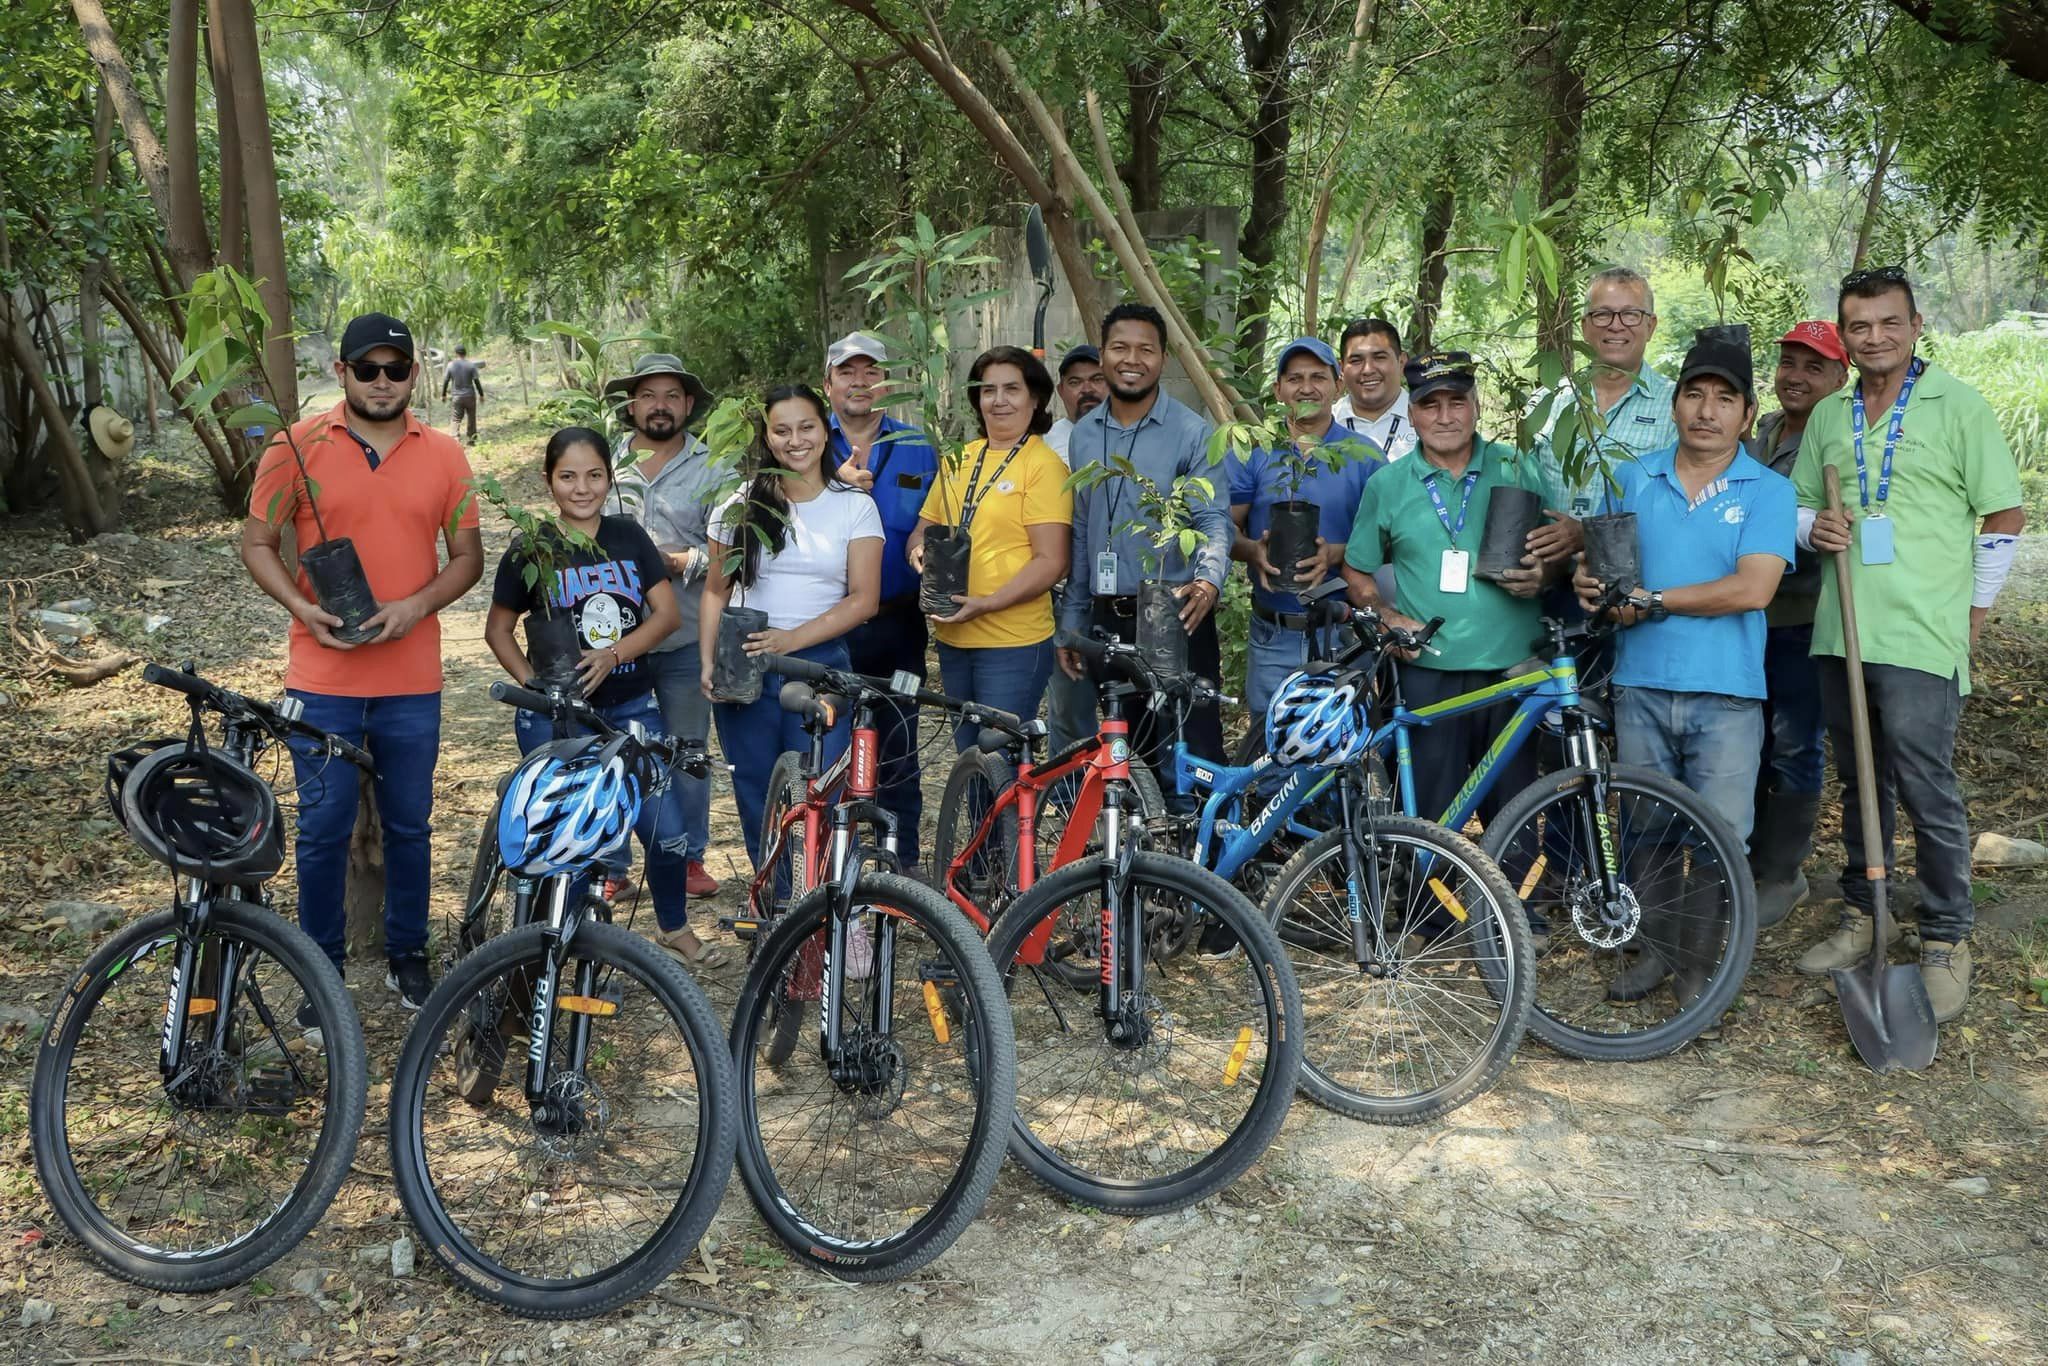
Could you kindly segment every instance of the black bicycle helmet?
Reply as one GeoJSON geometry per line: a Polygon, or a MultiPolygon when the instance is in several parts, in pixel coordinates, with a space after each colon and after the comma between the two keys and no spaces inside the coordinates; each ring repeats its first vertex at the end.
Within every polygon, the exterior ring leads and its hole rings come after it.
{"type": "Polygon", "coordinates": [[[160,747],[134,763],[121,789],[121,814],[128,831],[143,850],[176,873],[229,884],[254,885],[277,875],[284,861],[284,843],[278,804],[269,786],[249,768],[217,750],[186,745],[160,747]]]}
{"type": "Polygon", "coordinates": [[[127,813],[123,810],[121,795],[128,778],[136,765],[151,754],[163,748],[181,746],[186,743],[185,739],[176,736],[154,738],[141,741],[109,756],[105,781],[105,794],[110,810],[125,829],[128,823],[127,813]]]}

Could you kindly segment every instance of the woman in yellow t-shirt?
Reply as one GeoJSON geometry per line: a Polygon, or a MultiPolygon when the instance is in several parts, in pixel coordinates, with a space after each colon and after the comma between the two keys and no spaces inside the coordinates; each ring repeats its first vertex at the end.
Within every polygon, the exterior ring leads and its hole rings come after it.
{"type": "MultiPolygon", "coordinates": [[[[941,467],[908,545],[909,562],[922,572],[926,529],[933,526],[965,527],[970,539],[967,594],[953,594],[958,607],[950,616],[933,616],[944,692],[1028,717],[1035,715],[1051,674],[1053,624],[1050,590],[1068,569],[1072,505],[1065,464],[1041,436],[1050,428],[1053,381],[1041,361],[1022,348],[1003,346],[984,351],[970,366],[968,391],[984,438],[967,445],[959,461],[941,467]]],[[[972,726],[956,727],[956,747],[963,752],[976,739],[972,726]]]]}

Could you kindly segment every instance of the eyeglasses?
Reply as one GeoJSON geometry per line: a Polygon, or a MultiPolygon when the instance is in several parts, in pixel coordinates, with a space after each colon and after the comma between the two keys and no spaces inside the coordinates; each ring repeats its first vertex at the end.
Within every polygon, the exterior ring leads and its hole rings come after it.
{"type": "Polygon", "coordinates": [[[367,384],[374,382],[380,374],[394,382],[402,381],[410,377],[415,363],[411,359],[382,363],[360,360],[349,363],[354,376],[359,382],[367,384]]]}
{"type": "Polygon", "coordinates": [[[1839,287],[1843,293],[1873,284],[1900,285],[1908,283],[1907,273],[1902,266],[1888,266],[1874,269],[1854,271],[1842,277],[1839,287]]]}
{"type": "Polygon", "coordinates": [[[1589,310],[1584,315],[1585,320],[1597,327],[1606,327],[1618,322],[1631,329],[1639,326],[1647,319],[1654,316],[1650,311],[1642,308],[1631,307],[1622,309],[1604,308],[1589,310]]]}

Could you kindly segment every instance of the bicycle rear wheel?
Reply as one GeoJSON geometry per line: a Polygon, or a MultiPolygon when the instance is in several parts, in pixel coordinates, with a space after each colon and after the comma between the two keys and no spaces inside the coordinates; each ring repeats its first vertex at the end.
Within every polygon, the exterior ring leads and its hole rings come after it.
{"type": "Polygon", "coordinates": [[[710,1004],[679,964],[637,934],[587,921],[578,926],[557,982],[547,1098],[531,1107],[523,1093],[534,986],[544,972],[547,927],[528,925],[487,943],[461,960],[429,996],[404,1044],[392,1078],[390,1132],[393,1172],[400,1198],[425,1243],[465,1290],[533,1318],[577,1318],[603,1312],[653,1288],[687,1255],[709,1225],[731,1175],[735,1124],[731,1062],[710,1004]],[[510,1046],[512,1078],[479,1101],[464,1094],[450,1042],[452,1032],[492,1028],[510,1046]],[[589,1028],[583,1064],[577,1067],[573,1041],[579,1024],[589,1028]]]}
{"type": "Polygon", "coordinates": [[[992,921],[1016,894],[1017,819],[1014,806],[1000,812],[986,837],[956,875],[950,872],[954,861],[972,839],[1005,787],[1013,780],[1006,762],[975,747],[957,756],[941,797],[934,839],[933,868],[942,876],[952,876],[954,886],[980,909],[985,918],[992,921]]]}
{"type": "MultiPolygon", "coordinates": [[[[823,964],[832,913],[830,887],[815,891],[781,920],[764,940],[740,993],[732,1031],[743,1119],[739,1149],[740,1173],[761,1216],[797,1257],[844,1280],[869,1281],[904,1276],[945,1251],[983,1207],[1001,1165],[1015,1104],[1015,1047],[1008,1004],[979,937],[964,916],[929,889],[897,875],[862,873],[847,915],[838,1056],[827,1057],[820,1031],[812,1031],[792,1057],[778,1064],[766,1056],[777,1019],[776,993],[784,980],[805,978],[808,958],[823,964]]],[[[823,983],[810,976],[815,1000],[823,983]]]]}
{"type": "Polygon", "coordinates": [[[1543,916],[1551,926],[1551,945],[1536,965],[1535,1010],[1528,1029],[1562,1053],[1593,1060],[1636,1061],[1667,1055],[1715,1025],[1733,1001],[1752,960],[1756,933],[1754,884],[1736,836],[1689,788],[1655,771],[1617,765],[1607,771],[1604,821],[1619,851],[1620,900],[1608,906],[1601,891],[1599,826],[1592,797],[1593,769],[1572,767],[1540,779],[1510,800],[1489,827],[1483,841],[1533,916],[1543,916]]]}
{"type": "Polygon", "coordinates": [[[357,1013],[333,965],[303,932],[260,905],[220,900],[210,910],[199,968],[191,985],[180,1077],[167,1087],[158,1062],[179,942],[174,911],[156,913],[118,932],[89,959],[59,1002],[38,1052],[29,1103],[35,1169],[57,1215],[97,1261],[122,1278],[159,1290],[199,1292],[239,1283],[296,1246],[324,1212],[348,1170],[362,1123],[366,1087],[365,1048],[357,1013]],[[236,959],[232,998],[221,999],[223,964],[236,959]],[[304,1008],[312,1029],[296,1022],[304,1008]]]}
{"type": "Polygon", "coordinates": [[[1306,846],[1280,875],[1266,909],[1294,965],[1301,985],[1305,1028],[1301,1090],[1320,1105],[1374,1123],[1405,1125],[1440,1117],[1489,1089],[1504,1071],[1520,1043],[1534,996],[1533,959],[1525,916],[1497,866],[1471,842],[1437,825],[1407,817],[1378,817],[1360,827],[1357,837],[1363,886],[1351,887],[1345,832],[1332,830],[1306,846]],[[1354,890],[1368,933],[1368,964],[1357,963],[1349,922],[1354,890]]]}
{"type": "Polygon", "coordinates": [[[1009,976],[1018,1047],[1018,1111],[1010,1149],[1034,1176],[1064,1196],[1117,1213],[1158,1213],[1193,1204],[1229,1184],[1264,1153],[1290,1106],[1301,1059],[1301,1001],[1292,969],[1265,918],[1227,883],[1185,860],[1139,852],[1132,859],[1128,891],[1145,924],[1145,990],[1116,1042],[1100,1013],[1097,982],[1078,987],[1049,965],[1030,961],[1047,938],[1099,937],[1108,861],[1098,858],[1055,871],[1018,899],[990,932],[989,951],[999,970],[1009,976]],[[1189,921],[1212,921],[1235,935],[1238,948],[1216,957],[1162,952],[1161,945],[1191,943],[1203,932],[1189,921]]]}
{"type": "MultiPolygon", "coordinates": [[[[761,837],[771,843],[764,854],[774,875],[765,885],[773,899],[755,896],[756,930],[748,949],[750,963],[771,923],[810,892],[811,853],[801,820],[784,829],[783,822],[788,813],[803,804],[805,793],[802,755],[786,750],[771,769],[761,837]]],[[[775,1066],[787,1061],[797,1044],[805,1018],[805,999],[793,978],[781,982],[771,999],[773,1016],[767,1055],[775,1066]]]]}

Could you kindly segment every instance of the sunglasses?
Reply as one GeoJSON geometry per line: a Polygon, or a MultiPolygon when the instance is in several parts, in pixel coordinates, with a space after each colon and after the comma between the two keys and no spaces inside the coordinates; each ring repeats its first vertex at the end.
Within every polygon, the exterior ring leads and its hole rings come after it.
{"type": "Polygon", "coordinates": [[[414,367],[413,360],[380,363],[360,360],[348,363],[354,376],[361,383],[372,383],[381,375],[393,382],[402,382],[410,376],[414,367]]]}
{"type": "Polygon", "coordinates": [[[1903,266],[1889,266],[1873,269],[1854,271],[1841,278],[1839,289],[1845,292],[1872,284],[1894,285],[1907,283],[1908,277],[1903,266]]]}

